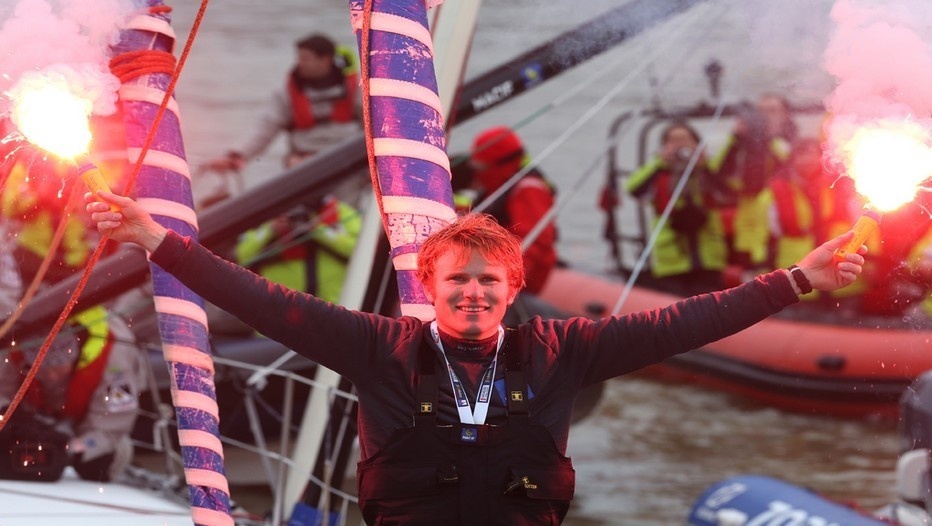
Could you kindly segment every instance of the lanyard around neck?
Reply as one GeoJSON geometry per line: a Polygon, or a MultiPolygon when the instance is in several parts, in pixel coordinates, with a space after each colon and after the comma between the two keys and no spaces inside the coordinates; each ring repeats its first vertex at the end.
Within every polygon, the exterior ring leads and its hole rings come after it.
{"type": "Polygon", "coordinates": [[[485,423],[491,398],[492,386],[495,376],[498,354],[504,340],[504,330],[500,325],[498,329],[499,333],[495,354],[492,360],[483,373],[473,410],[470,410],[469,402],[463,385],[452,368],[440,339],[437,321],[435,319],[430,326],[432,337],[443,355],[447,368],[461,423],[481,425],[485,423]]]}

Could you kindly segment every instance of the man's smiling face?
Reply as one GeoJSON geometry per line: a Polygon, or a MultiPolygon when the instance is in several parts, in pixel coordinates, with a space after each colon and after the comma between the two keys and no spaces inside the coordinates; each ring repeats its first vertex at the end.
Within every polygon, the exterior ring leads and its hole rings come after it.
{"type": "Polygon", "coordinates": [[[506,266],[490,262],[479,250],[455,249],[444,254],[436,260],[432,283],[427,283],[425,289],[435,308],[438,325],[443,332],[464,339],[483,339],[495,335],[509,305],[514,301],[517,291],[509,285],[506,266]]]}

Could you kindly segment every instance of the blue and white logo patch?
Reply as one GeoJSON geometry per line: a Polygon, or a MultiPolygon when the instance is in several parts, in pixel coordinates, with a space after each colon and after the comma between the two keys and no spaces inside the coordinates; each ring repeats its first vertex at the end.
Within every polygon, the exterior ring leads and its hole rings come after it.
{"type": "Polygon", "coordinates": [[[461,429],[460,438],[462,442],[469,443],[475,443],[478,439],[478,429],[474,427],[463,427],[461,429]]]}

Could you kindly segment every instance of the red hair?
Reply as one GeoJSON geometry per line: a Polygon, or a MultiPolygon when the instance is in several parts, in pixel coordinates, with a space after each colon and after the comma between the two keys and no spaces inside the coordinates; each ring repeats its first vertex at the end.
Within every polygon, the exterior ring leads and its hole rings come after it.
{"type": "Polygon", "coordinates": [[[525,273],[522,256],[521,241],[516,235],[503,227],[490,215],[477,213],[459,216],[454,222],[431,234],[420,247],[418,254],[418,262],[417,277],[426,288],[432,283],[437,259],[452,251],[458,251],[465,257],[471,250],[478,250],[489,262],[502,265],[506,270],[509,285],[519,292],[525,285],[525,273]]]}

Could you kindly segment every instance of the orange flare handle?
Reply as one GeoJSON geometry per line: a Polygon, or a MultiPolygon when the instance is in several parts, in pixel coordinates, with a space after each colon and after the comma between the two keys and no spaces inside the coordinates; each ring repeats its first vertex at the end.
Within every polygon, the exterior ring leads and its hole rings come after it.
{"type": "Polygon", "coordinates": [[[834,256],[837,261],[844,261],[848,253],[856,253],[875,229],[880,224],[881,220],[880,214],[870,210],[863,213],[858,219],[853,227],[854,237],[844,246],[835,251],[834,256]]]}
{"type": "MultiPolygon", "coordinates": [[[[95,165],[90,163],[84,163],[78,168],[78,173],[84,183],[91,192],[96,196],[98,191],[102,191],[111,192],[110,188],[103,175],[95,165]]],[[[119,211],[119,208],[112,204],[110,204],[111,211],[119,211]]]]}

